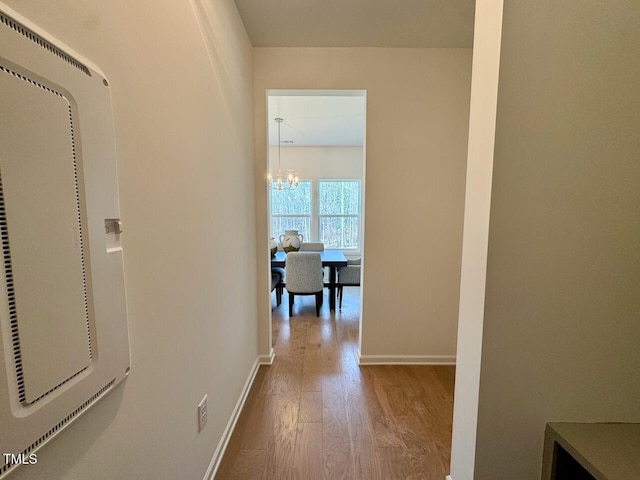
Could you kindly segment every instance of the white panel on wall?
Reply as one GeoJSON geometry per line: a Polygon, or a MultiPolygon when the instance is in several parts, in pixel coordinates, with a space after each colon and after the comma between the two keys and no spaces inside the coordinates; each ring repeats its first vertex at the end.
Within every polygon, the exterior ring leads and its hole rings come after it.
{"type": "MultiPolygon", "coordinates": [[[[0,453],[29,454],[44,444],[126,377],[129,371],[129,350],[121,242],[122,224],[120,220],[112,116],[108,81],[97,68],[0,3],[0,234],[2,242],[0,279],[0,453]]],[[[3,455],[0,459],[0,478],[14,468],[13,459],[3,455]]]]}
{"type": "Polygon", "coordinates": [[[30,403],[89,366],[90,356],[84,257],[70,104],[64,96],[15,74],[5,67],[0,67],[0,111],[12,114],[0,116],[0,178],[5,215],[8,262],[5,267],[13,277],[14,289],[12,296],[16,306],[18,334],[24,381],[24,399],[30,403]]]}

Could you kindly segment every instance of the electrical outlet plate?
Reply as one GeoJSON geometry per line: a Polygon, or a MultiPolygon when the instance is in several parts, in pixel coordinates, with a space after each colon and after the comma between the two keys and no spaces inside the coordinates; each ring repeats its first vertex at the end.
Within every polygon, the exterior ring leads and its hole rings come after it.
{"type": "Polygon", "coordinates": [[[206,424],[207,420],[207,396],[206,394],[198,405],[198,430],[199,432],[203,430],[206,424]]]}

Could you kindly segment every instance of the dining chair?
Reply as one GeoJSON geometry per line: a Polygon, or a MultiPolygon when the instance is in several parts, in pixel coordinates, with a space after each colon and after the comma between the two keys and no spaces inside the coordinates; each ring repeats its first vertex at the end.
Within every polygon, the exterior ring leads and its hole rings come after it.
{"type": "Polygon", "coordinates": [[[295,295],[315,295],[316,315],[319,316],[320,308],[323,302],[323,292],[324,284],[322,274],[322,263],[320,254],[316,252],[289,252],[285,258],[286,283],[285,287],[288,293],[289,301],[289,317],[293,316],[293,307],[295,295]]]}
{"type": "Polygon", "coordinates": [[[357,258],[359,259],[347,260],[347,266],[340,267],[337,272],[337,293],[339,300],[339,308],[341,311],[343,296],[343,287],[348,286],[360,286],[361,280],[361,258],[357,258]]]}
{"type": "Polygon", "coordinates": [[[282,289],[281,285],[283,285],[282,280],[282,276],[279,272],[272,268],[271,277],[271,293],[275,290],[276,294],[276,306],[279,306],[281,304],[282,294],[282,289]]]}
{"type": "MultiPolygon", "coordinates": [[[[324,243],[320,242],[303,242],[301,245],[300,251],[325,251],[324,243]]],[[[328,273],[327,269],[323,268],[322,270],[324,285],[325,287],[329,285],[328,280],[328,273]]]]}
{"type": "Polygon", "coordinates": [[[325,250],[324,243],[320,242],[302,242],[300,249],[300,251],[323,251],[325,250]]]}
{"type": "MultiPolygon", "coordinates": [[[[285,284],[285,273],[286,273],[284,268],[276,267],[272,267],[271,270],[272,278],[272,282],[274,278],[274,274],[278,276],[279,280],[275,287],[276,293],[277,305],[279,306],[281,302],[285,284]]],[[[272,290],[273,292],[273,287],[272,290]]]]}

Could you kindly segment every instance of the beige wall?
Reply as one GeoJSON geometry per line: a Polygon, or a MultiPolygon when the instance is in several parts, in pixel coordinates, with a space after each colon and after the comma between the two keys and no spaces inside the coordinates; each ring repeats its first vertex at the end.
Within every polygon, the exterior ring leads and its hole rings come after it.
{"type": "Polygon", "coordinates": [[[60,2],[11,0],[7,3],[98,65],[106,73],[111,85],[117,146],[122,213],[125,229],[123,237],[132,365],[128,380],[39,452],[37,465],[20,467],[12,479],[202,479],[257,355],[256,310],[254,299],[256,295],[254,171],[252,153],[252,80],[251,47],[232,0],[192,0],[208,40],[205,44],[190,2],[159,1],[153,2],[66,0],[60,2]],[[197,434],[196,405],[208,393],[209,419],[204,432],[197,434]],[[208,54],[205,45],[214,47],[208,54]]]}
{"type": "Polygon", "coordinates": [[[598,2],[594,1],[533,2],[526,0],[505,0],[497,118],[478,423],[475,480],[517,479],[528,480],[539,479],[545,421],[640,421],[640,168],[640,63],[638,59],[640,3],[625,1],[598,2]]]}
{"type": "MultiPolygon", "coordinates": [[[[267,238],[266,191],[263,179],[266,168],[266,128],[265,93],[267,89],[339,89],[367,91],[365,220],[362,355],[396,355],[454,359],[458,305],[471,60],[471,49],[301,48],[255,48],[254,53],[255,149],[258,222],[258,238],[267,238]]],[[[268,255],[266,249],[259,252],[259,293],[259,317],[261,354],[269,351],[268,255]]]]}

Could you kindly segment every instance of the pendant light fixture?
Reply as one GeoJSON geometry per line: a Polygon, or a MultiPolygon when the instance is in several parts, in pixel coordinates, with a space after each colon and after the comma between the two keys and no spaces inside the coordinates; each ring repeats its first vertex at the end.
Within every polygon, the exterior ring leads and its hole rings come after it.
{"type": "Polygon", "coordinates": [[[284,174],[282,173],[281,166],[281,124],[284,120],[279,117],[274,119],[278,125],[278,166],[277,175],[273,176],[270,169],[267,178],[268,187],[275,190],[292,190],[298,187],[299,183],[299,176],[292,170],[286,170],[284,174]]]}

